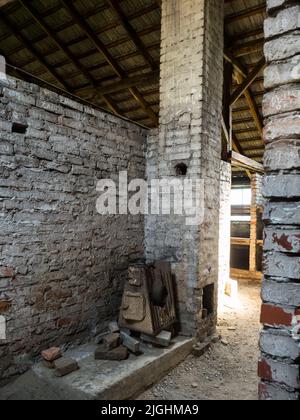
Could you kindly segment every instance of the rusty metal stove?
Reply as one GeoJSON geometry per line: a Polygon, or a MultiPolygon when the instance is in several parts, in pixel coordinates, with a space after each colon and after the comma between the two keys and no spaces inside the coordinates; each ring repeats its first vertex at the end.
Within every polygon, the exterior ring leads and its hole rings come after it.
{"type": "Polygon", "coordinates": [[[137,265],[129,267],[128,280],[125,286],[120,313],[119,322],[120,327],[128,328],[133,331],[139,332],[151,335],[157,335],[163,330],[171,328],[176,321],[176,315],[174,294],[173,279],[171,272],[171,268],[168,262],[160,261],[150,265],[137,265]]]}

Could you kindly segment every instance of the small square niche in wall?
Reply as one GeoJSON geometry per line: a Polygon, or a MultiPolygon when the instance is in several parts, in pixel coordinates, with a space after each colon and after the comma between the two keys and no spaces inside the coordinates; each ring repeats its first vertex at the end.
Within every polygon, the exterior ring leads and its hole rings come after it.
{"type": "Polygon", "coordinates": [[[14,133],[25,134],[28,127],[28,125],[26,124],[18,123],[14,122],[12,125],[12,132],[14,133]]]}

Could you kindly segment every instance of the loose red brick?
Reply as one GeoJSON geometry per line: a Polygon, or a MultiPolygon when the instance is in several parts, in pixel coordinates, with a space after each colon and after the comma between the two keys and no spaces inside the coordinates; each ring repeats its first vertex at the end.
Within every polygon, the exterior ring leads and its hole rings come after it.
{"type": "Polygon", "coordinates": [[[42,351],[41,356],[42,354],[43,359],[49,362],[52,362],[56,360],[62,356],[62,353],[60,348],[56,347],[53,347],[46,350],[42,351]]]}
{"type": "Polygon", "coordinates": [[[287,312],[282,308],[268,304],[263,304],[262,306],[260,322],[263,324],[266,324],[272,326],[291,326],[292,324],[293,314],[287,312]]]}
{"type": "Polygon", "coordinates": [[[55,367],[56,371],[54,372],[57,374],[55,375],[60,377],[65,376],[79,369],[78,363],[74,360],[70,358],[62,358],[55,362],[55,367]]]}

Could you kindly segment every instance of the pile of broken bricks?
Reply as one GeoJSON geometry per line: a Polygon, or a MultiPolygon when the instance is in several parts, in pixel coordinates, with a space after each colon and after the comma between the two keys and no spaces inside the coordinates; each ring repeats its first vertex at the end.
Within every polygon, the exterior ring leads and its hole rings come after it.
{"type": "Polygon", "coordinates": [[[43,362],[44,366],[55,371],[56,376],[61,377],[65,376],[79,369],[78,363],[72,359],[67,357],[63,357],[61,349],[57,347],[53,347],[49,349],[42,351],[41,356],[42,354],[43,362]]]}
{"type": "Polygon", "coordinates": [[[141,347],[141,341],[142,341],[150,345],[161,347],[170,347],[172,336],[171,332],[163,331],[156,336],[150,336],[145,334],[141,334],[139,339],[131,336],[130,330],[124,329],[120,329],[117,322],[109,322],[109,333],[99,338],[98,343],[99,345],[95,352],[95,360],[112,360],[119,361],[128,359],[130,353],[131,353],[137,356],[142,354],[141,347]]]}
{"type": "MultiPolygon", "coordinates": [[[[137,356],[142,354],[141,347],[141,341],[151,346],[164,347],[170,347],[172,336],[171,332],[163,331],[156,336],[141,334],[139,340],[131,336],[131,330],[119,329],[117,322],[109,322],[109,332],[97,338],[97,342],[98,346],[95,352],[95,360],[102,360],[119,361],[126,360],[131,353],[137,356]]],[[[58,347],[53,347],[46,350],[42,351],[41,355],[43,360],[43,363],[46,368],[54,370],[56,376],[61,377],[65,376],[75,371],[79,370],[79,366],[76,360],[68,357],[64,357],[60,348],[58,347]]]]}

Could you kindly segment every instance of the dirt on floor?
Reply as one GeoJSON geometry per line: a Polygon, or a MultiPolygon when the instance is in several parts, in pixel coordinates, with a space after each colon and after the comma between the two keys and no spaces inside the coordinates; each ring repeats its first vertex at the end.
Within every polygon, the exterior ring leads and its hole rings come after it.
{"type": "Polygon", "coordinates": [[[215,344],[200,358],[190,356],[163,380],[138,398],[142,400],[256,400],[258,391],[257,365],[258,359],[258,345],[260,326],[259,321],[261,301],[260,296],[261,283],[250,281],[239,281],[238,299],[227,299],[219,317],[218,332],[222,337],[220,341],[215,344]]]}

